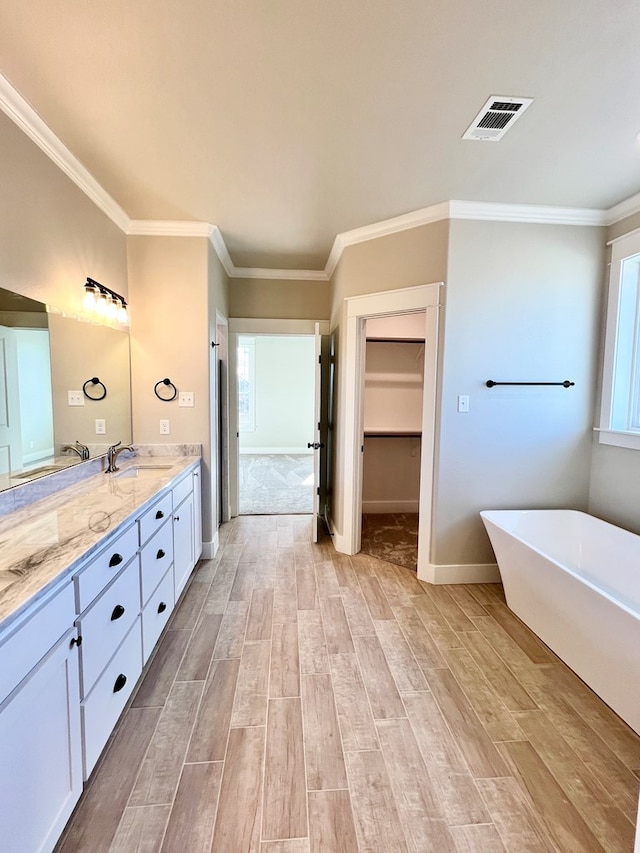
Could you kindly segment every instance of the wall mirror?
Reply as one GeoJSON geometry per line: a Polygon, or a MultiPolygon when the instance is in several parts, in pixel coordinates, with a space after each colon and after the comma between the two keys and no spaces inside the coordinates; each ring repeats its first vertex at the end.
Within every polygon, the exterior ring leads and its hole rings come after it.
{"type": "Polygon", "coordinates": [[[128,330],[81,321],[47,309],[44,304],[0,288],[0,491],[82,461],[79,453],[66,448],[79,442],[87,447],[90,459],[103,454],[109,445],[121,441],[126,444],[132,441],[129,337],[128,330]],[[107,391],[103,396],[95,392],[92,380],[97,378],[107,391]],[[82,390],[87,385],[89,397],[82,390]]]}

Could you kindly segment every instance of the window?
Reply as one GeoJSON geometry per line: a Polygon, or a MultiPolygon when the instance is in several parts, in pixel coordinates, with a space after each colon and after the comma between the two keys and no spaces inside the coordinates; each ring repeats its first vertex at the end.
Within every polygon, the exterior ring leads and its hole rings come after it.
{"type": "Polygon", "coordinates": [[[239,336],[238,340],[237,359],[238,387],[238,423],[240,432],[255,432],[255,337],[239,336]]]}
{"type": "Polygon", "coordinates": [[[610,275],[604,362],[602,401],[600,427],[600,443],[640,449],[640,233],[635,232],[613,243],[610,275]]]}

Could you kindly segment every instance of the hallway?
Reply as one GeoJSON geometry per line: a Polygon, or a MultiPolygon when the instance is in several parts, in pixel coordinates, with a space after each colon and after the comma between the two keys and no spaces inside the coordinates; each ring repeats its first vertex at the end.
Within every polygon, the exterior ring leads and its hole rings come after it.
{"type": "Polygon", "coordinates": [[[221,547],[216,559],[201,563],[57,850],[61,853],[130,853],[134,851],[180,853],[354,853],[548,851],[632,851],[640,770],[640,740],[506,609],[500,585],[434,587],[421,584],[411,572],[362,554],[352,557],[336,554],[329,539],[312,546],[309,516],[239,517],[221,528],[221,547]]]}

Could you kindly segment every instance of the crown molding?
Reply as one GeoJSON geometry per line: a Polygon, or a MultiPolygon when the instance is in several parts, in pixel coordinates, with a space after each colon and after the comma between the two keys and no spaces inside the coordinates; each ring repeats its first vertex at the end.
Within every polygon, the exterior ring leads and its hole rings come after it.
{"type": "Polygon", "coordinates": [[[10,83],[5,76],[0,73],[0,108],[109,218],[125,233],[129,223],[129,217],[116,201],[110,196],[77,158],[66,147],[35,111],[10,83]]]}
{"type": "Polygon", "coordinates": [[[606,210],[517,204],[490,203],[453,200],[449,202],[450,219],[499,221],[538,224],[548,224],[590,226],[603,226],[607,224],[606,210]]]}
{"type": "Polygon", "coordinates": [[[197,221],[146,220],[130,220],[126,233],[129,236],[166,236],[199,237],[211,238],[215,226],[208,223],[197,221]]]}
{"type": "Polygon", "coordinates": [[[640,213],[640,192],[610,208],[606,211],[607,221],[607,225],[613,224],[635,214],[640,213]]]}
{"type": "Polygon", "coordinates": [[[229,274],[231,278],[258,279],[297,281],[322,281],[327,282],[329,278],[325,270],[301,270],[281,269],[259,268],[245,268],[233,266],[233,272],[229,274]]]}

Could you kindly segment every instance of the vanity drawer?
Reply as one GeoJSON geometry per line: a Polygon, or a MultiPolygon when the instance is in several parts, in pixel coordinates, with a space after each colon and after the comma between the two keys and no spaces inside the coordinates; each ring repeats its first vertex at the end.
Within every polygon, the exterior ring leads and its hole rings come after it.
{"type": "Polygon", "coordinates": [[[172,511],[172,497],[170,492],[158,501],[140,517],[139,521],[140,543],[142,545],[160,528],[171,515],[172,511]]]}
{"type": "Polygon", "coordinates": [[[143,606],[173,562],[173,531],[171,521],[166,521],[163,525],[146,544],[141,551],[141,579],[142,601],[143,606]]]}
{"type": "Polygon", "coordinates": [[[75,618],[75,605],[73,585],[69,580],[63,587],[37,608],[33,608],[32,614],[26,616],[18,626],[12,625],[4,632],[0,632],[0,655],[3,663],[0,669],[0,704],[33,668],[73,625],[75,618]]]}
{"type": "Polygon", "coordinates": [[[177,483],[172,489],[173,499],[173,507],[177,507],[193,490],[193,483],[192,474],[191,472],[177,483]]]}
{"type": "Polygon", "coordinates": [[[77,613],[82,613],[91,603],[135,554],[138,548],[138,535],[137,526],[133,524],[120,534],[107,549],[91,559],[83,569],[75,576],[77,613]]]}
{"type": "Polygon", "coordinates": [[[169,569],[142,612],[142,628],[143,664],[147,661],[156,643],[174,608],[173,571],[169,569]]]}
{"type": "Polygon", "coordinates": [[[80,648],[81,660],[81,693],[83,697],[87,695],[103,669],[118,647],[140,613],[140,590],[138,560],[136,556],[77,622],[82,640],[80,648]]]}
{"type": "Polygon", "coordinates": [[[83,759],[84,779],[88,778],[100,755],[142,672],[141,621],[139,616],[123,642],[88,696],[82,703],[83,759]]]}

